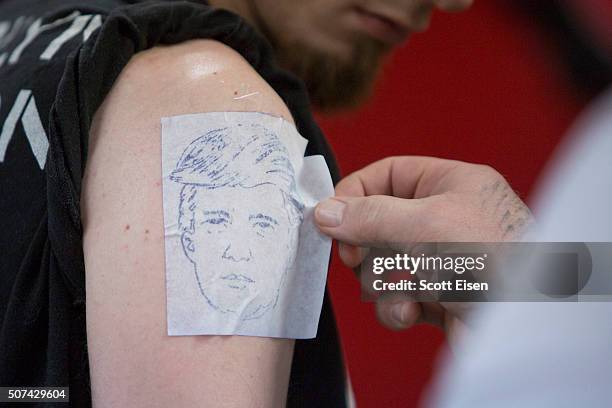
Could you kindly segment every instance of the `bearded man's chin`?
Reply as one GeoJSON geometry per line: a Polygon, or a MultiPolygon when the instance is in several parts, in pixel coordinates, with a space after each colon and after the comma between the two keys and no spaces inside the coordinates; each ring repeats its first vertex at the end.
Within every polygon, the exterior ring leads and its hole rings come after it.
{"type": "Polygon", "coordinates": [[[355,108],[362,104],[371,94],[381,67],[388,52],[388,47],[381,43],[369,39],[356,43],[350,59],[344,59],[302,46],[295,46],[277,47],[277,55],[280,65],[297,75],[305,82],[312,103],[317,110],[328,112],[355,108]]]}

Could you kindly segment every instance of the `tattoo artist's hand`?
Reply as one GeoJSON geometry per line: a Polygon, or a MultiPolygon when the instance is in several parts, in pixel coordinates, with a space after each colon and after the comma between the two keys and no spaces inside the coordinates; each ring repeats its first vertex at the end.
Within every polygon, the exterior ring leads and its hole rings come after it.
{"type": "MultiPolygon", "coordinates": [[[[496,242],[518,240],[526,227],[532,220],[530,211],[498,172],[487,166],[427,157],[405,156],[388,158],[374,163],[346,177],[336,186],[336,196],[320,203],[315,210],[315,219],[321,231],[339,241],[339,253],[342,260],[348,267],[355,268],[361,263],[369,247],[386,248],[409,253],[412,247],[420,243],[443,242],[496,242]]],[[[427,322],[444,327],[452,338],[455,326],[461,324],[459,319],[463,309],[461,304],[421,303],[380,297],[377,303],[377,317],[387,327],[397,330],[407,328],[419,322],[427,322]]]]}

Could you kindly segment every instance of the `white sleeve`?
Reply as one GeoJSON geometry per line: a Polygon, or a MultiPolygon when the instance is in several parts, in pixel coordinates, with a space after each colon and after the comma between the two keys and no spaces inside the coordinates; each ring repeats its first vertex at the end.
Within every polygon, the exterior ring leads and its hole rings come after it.
{"type": "MultiPolygon", "coordinates": [[[[437,407],[612,407],[612,302],[591,303],[494,303],[486,305],[475,319],[473,333],[458,346],[453,356],[447,360],[442,375],[430,392],[429,405],[437,407]]],[[[594,242],[612,242],[612,93],[610,92],[579,121],[561,154],[539,195],[536,207],[538,226],[530,240],[541,241],[594,242]]],[[[602,270],[592,270],[595,275],[612,276],[612,265],[598,265],[602,270]]]]}

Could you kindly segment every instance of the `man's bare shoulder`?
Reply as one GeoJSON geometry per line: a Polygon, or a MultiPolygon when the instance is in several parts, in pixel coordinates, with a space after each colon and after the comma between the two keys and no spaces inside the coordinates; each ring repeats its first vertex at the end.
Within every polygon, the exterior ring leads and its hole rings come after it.
{"type": "MultiPolygon", "coordinates": [[[[291,115],[280,97],[239,53],[226,45],[213,40],[194,40],[174,45],[156,47],[136,54],[122,72],[107,99],[104,109],[111,105],[117,105],[121,112],[113,111],[113,115],[138,115],[153,118],[162,116],[209,111],[259,111],[274,112],[288,120],[292,121],[291,115]]],[[[102,114],[108,113],[103,109],[102,114]]]]}
{"type": "Polygon", "coordinates": [[[197,406],[203,403],[211,406],[232,405],[281,406],[286,396],[293,341],[240,336],[221,338],[206,336],[168,336],[166,323],[165,240],[162,205],[161,142],[161,117],[217,111],[258,111],[291,119],[288,109],[276,93],[238,53],[218,42],[199,40],[172,46],[154,48],[136,55],[122,72],[94,118],[90,134],[89,156],[83,182],[81,201],[86,278],[88,347],[94,406],[197,406]]]}

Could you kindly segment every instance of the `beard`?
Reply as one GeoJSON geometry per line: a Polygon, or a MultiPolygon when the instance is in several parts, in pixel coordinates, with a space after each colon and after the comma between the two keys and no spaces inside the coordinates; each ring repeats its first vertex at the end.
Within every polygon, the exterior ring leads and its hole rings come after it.
{"type": "Polygon", "coordinates": [[[342,58],[331,53],[314,49],[310,46],[296,42],[290,43],[284,43],[273,38],[272,42],[275,47],[277,60],[280,66],[292,72],[304,81],[312,103],[317,109],[323,112],[330,112],[342,109],[356,108],[361,104],[371,95],[377,77],[389,48],[383,43],[367,37],[356,38],[350,57],[342,58]]]}

